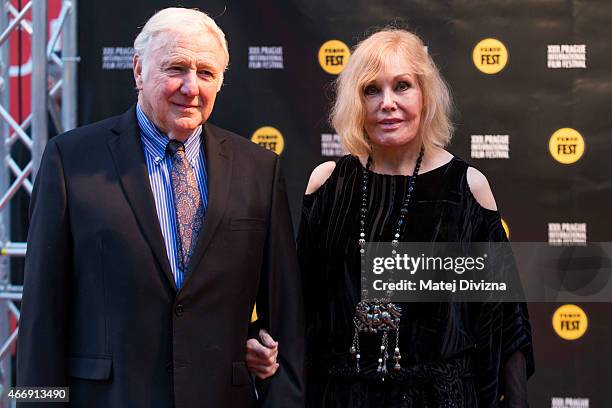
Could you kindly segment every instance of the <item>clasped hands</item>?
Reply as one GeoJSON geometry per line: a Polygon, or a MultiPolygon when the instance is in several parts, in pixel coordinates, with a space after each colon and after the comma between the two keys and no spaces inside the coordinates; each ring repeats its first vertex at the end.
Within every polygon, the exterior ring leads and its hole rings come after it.
{"type": "Polygon", "coordinates": [[[262,329],[259,332],[259,339],[253,338],[247,340],[246,349],[246,363],[249,371],[256,375],[256,377],[263,380],[270,377],[275,374],[279,367],[277,362],[278,352],[278,342],[276,342],[266,330],[262,329]]]}

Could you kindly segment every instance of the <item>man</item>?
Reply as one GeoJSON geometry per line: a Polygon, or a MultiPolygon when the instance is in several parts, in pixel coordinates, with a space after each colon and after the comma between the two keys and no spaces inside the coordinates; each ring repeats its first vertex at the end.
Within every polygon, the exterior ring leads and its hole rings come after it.
{"type": "Polygon", "coordinates": [[[286,194],[278,157],[245,139],[207,123],[229,59],[224,34],[207,15],[195,10],[171,8],[155,13],[135,40],[134,72],[139,104],[122,115],[68,132],[51,140],[47,146],[33,192],[18,350],[17,386],[70,386],[70,407],[249,407],[255,403],[255,390],[245,364],[245,347],[252,307],[256,301],[260,323],[280,342],[278,373],[259,384],[259,404],[272,407],[297,407],[302,405],[303,323],[300,283],[286,194]]]}

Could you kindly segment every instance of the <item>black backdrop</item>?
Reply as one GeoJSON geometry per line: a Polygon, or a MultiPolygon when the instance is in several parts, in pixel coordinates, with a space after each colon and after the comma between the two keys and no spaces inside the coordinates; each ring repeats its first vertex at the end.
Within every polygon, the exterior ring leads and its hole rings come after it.
{"type": "MultiPolygon", "coordinates": [[[[227,34],[230,53],[230,67],[210,121],[247,137],[265,125],[278,129],[285,140],[282,156],[294,220],[297,226],[302,194],[311,170],[322,161],[333,159],[322,155],[322,135],[334,133],[327,120],[335,75],[326,72],[317,57],[322,43],[336,39],[351,47],[373,30],[390,24],[419,33],[451,87],[457,109],[453,119],[457,127],[450,150],[486,173],[513,241],[580,243],[611,240],[612,168],[610,134],[612,127],[612,40],[606,30],[612,20],[612,3],[604,0],[440,1],[286,0],[224,1],[180,1],[181,6],[197,7],[210,14],[227,34]],[[560,128],[574,128],[584,139],[584,154],[572,164],[559,163],[549,151],[549,139],[560,128]],[[487,74],[478,69],[471,55],[479,42],[489,37],[499,40],[507,50],[507,62],[498,73],[487,74]],[[479,158],[475,142],[491,140],[489,158],[479,158]],[[276,62],[253,69],[262,56],[276,62]]],[[[565,340],[553,330],[552,315],[561,304],[531,304],[537,370],[529,386],[532,407],[611,406],[608,388],[612,382],[612,324],[610,304],[585,303],[579,305],[588,321],[588,331],[577,340],[565,340]]],[[[180,3],[168,1],[138,0],[108,2],[80,2],[79,7],[79,124],[86,124],[123,111],[136,101],[131,70],[130,48],[139,29],[156,10],[180,3]]],[[[562,160],[571,160],[575,139],[564,137],[554,148],[562,160]]],[[[479,61],[495,62],[495,57],[478,57],[479,61]]],[[[500,55],[495,45],[489,55],[500,55]]]]}

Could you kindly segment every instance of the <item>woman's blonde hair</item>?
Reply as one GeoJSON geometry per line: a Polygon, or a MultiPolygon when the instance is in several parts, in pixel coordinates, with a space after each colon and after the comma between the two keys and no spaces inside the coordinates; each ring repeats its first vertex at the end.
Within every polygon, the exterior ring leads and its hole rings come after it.
{"type": "Polygon", "coordinates": [[[450,118],[452,103],[449,90],[420,38],[414,34],[404,30],[392,28],[379,31],[371,35],[356,46],[344,69],[336,80],[336,99],[330,115],[331,124],[339,135],[343,147],[351,154],[358,156],[366,156],[371,154],[371,147],[364,129],[365,121],[365,106],[364,89],[388,64],[392,58],[403,57],[413,70],[422,94],[423,100],[420,125],[417,136],[421,139],[426,150],[434,146],[445,147],[451,139],[453,128],[450,118]]]}

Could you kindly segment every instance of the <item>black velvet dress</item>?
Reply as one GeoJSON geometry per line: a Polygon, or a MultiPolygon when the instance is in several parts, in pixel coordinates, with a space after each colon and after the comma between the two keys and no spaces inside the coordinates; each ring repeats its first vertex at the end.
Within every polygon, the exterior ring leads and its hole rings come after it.
{"type": "MultiPolygon", "coordinates": [[[[513,303],[403,303],[400,328],[401,372],[395,373],[391,362],[384,382],[376,371],[380,342],[380,334],[361,334],[361,369],[358,373],[349,351],[353,334],[353,315],[360,296],[360,258],[358,246],[362,164],[354,156],[345,156],[339,160],[331,176],[315,193],[305,196],[298,240],[298,251],[304,278],[307,325],[307,397],[308,407],[492,407],[503,406],[504,384],[501,374],[506,360],[518,350],[525,356],[527,376],[534,372],[531,336],[526,305],[513,303]]],[[[467,163],[456,157],[445,165],[417,176],[402,241],[423,242],[482,242],[506,240],[498,212],[485,209],[474,198],[467,183],[467,163]]],[[[366,241],[390,241],[397,222],[409,176],[382,175],[370,172],[366,241]]]]}

